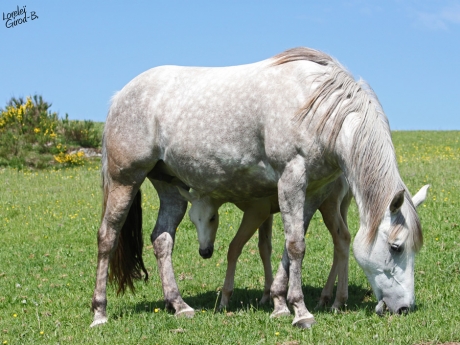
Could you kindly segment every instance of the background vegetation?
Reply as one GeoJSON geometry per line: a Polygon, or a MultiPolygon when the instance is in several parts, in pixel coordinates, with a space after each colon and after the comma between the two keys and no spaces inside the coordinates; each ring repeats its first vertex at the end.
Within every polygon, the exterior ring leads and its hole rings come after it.
{"type": "Polygon", "coordinates": [[[100,148],[101,143],[102,125],[88,120],[82,121],[69,120],[67,113],[65,118],[59,119],[58,114],[49,110],[51,105],[43,100],[42,96],[36,95],[25,99],[13,97],[7,104],[5,109],[0,109],[0,166],[7,166],[19,169],[26,167],[39,169],[61,164],[68,165],[82,165],[85,160],[85,152],[76,150],[82,147],[87,148],[100,148]]]}
{"type": "MultiPolygon", "coordinates": [[[[375,299],[363,272],[351,256],[348,304],[342,313],[334,314],[326,310],[313,311],[332,263],[332,242],[319,214],[315,214],[307,235],[307,249],[303,272],[303,289],[307,306],[315,315],[317,323],[311,330],[300,330],[291,326],[292,318],[270,319],[271,307],[258,305],[263,289],[263,270],[258,256],[257,237],[250,240],[239,260],[236,274],[235,291],[228,310],[223,313],[213,313],[225,273],[227,248],[240,222],[242,213],[228,203],[221,208],[220,227],[217,237],[214,256],[208,260],[200,259],[195,231],[187,215],[178,228],[173,258],[176,277],[183,297],[197,312],[193,319],[179,319],[164,310],[162,290],[149,235],[154,225],[159,205],[157,194],[147,181],[143,187],[145,262],[152,277],[148,283],[138,282],[136,295],[128,294],[117,297],[112,286],[108,291],[108,324],[92,329],[88,328],[92,318],[90,304],[94,286],[96,263],[96,235],[100,219],[101,200],[98,162],[94,161],[72,168],[65,167],[43,170],[0,169],[0,344],[247,344],[434,344],[460,340],[460,310],[458,300],[460,293],[459,187],[460,147],[460,132],[393,132],[402,178],[413,193],[425,184],[431,184],[428,200],[418,209],[424,232],[424,245],[416,260],[415,284],[418,309],[406,316],[387,315],[380,317],[374,314],[375,299]]],[[[283,226],[277,215],[274,228],[272,265],[275,270],[280,260],[283,244],[283,226]]],[[[359,227],[356,208],[353,204],[349,213],[350,230],[354,235],[359,227]]]]}

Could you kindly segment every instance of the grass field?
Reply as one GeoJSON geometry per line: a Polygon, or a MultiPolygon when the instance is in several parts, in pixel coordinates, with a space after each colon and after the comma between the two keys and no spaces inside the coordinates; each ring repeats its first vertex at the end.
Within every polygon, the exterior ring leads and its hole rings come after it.
{"type": "MultiPolygon", "coordinates": [[[[101,199],[98,162],[72,169],[36,171],[0,169],[0,344],[290,344],[433,344],[460,340],[460,174],[460,132],[394,132],[393,136],[402,177],[413,194],[426,183],[431,184],[428,199],[419,211],[424,233],[424,245],[416,261],[416,285],[417,311],[405,316],[386,315],[380,318],[374,314],[375,299],[363,272],[352,257],[350,261],[349,298],[346,310],[338,314],[322,311],[314,312],[317,323],[311,330],[300,330],[291,326],[292,318],[270,319],[271,307],[258,305],[263,289],[263,270],[258,255],[257,238],[253,238],[245,248],[238,264],[234,292],[229,309],[224,313],[213,313],[225,273],[227,247],[239,224],[241,213],[228,203],[221,208],[220,229],[217,236],[214,256],[208,260],[200,259],[195,231],[187,216],[178,228],[173,259],[176,277],[183,297],[197,312],[193,319],[177,318],[164,310],[163,296],[149,235],[154,225],[159,204],[154,189],[146,182],[143,187],[144,231],[145,242],[144,259],[151,277],[148,283],[137,283],[137,293],[117,297],[112,286],[108,292],[108,307],[109,323],[93,329],[88,328],[92,318],[90,306],[94,285],[96,261],[96,235],[100,219],[101,199]]],[[[304,261],[303,286],[307,307],[312,311],[318,300],[332,261],[332,245],[329,234],[317,212],[311,223],[307,237],[307,254],[304,261]]],[[[279,216],[275,217],[272,265],[276,270],[283,247],[282,225],[279,216]]],[[[350,231],[355,234],[359,225],[356,208],[353,204],[349,214],[350,231]]]]}

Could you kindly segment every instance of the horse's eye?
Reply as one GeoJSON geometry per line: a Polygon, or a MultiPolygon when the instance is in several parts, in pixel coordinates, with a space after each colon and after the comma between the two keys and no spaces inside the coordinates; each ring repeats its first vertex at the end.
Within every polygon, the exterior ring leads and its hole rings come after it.
{"type": "Polygon", "coordinates": [[[213,215],[210,219],[210,222],[213,222],[215,220],[216,216],[217,215],[213,215]]]}
{"type": "Polygon", "coordinates": [[[391,252],[392,251],[397,253],[401,253],[403,250],[403,246],[402,246],[394,243],[390,245],[391,252]]]}

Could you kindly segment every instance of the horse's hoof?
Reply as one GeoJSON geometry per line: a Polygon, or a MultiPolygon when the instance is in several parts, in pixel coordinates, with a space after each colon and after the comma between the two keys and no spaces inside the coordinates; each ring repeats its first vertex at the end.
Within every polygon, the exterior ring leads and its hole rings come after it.
{"type": "Polygon", "coordinates": [[[279,310],[275,310],[270,316],[270,318],[277,318],[286,316],[290,316],[290,312],[288,308],[286,307],[283,308],[279,310]]]}
{"type": "Polygon", "coordinates": [[[308,317],[310,318],[306,318],[298,320],[294,320],[293,322],[293,326],[303,329],[308,329],[312,327],[312,325],[316,323],[315,319],[312,317],[308,317]]]}
{"type": "Polygon", "coordinates": [[[270,295],[268,294],[269,295],[264,295],[261,299],[259,303],[261,305],[262,305],[268,302],[269,300],[270,302],[270,295]]]}
{"type": "Polygon", "coordinates": [[[344,304],[343,303],[340,303],[332,305],[331,310],[332,313],[337,314],[341,313],[344,307],[344,304]]]}
{"type": "Polygon", "coordinates": [[[326,307],[326,304],[325,304],[320,301],[315,307],[314,309],[315,311],[322,310],[326,307]]]}
{"type": "Polygon", "coordinates": [[[216,309],[217,312],[221,312],[221,313],[226,311],[228,306],[229,305],[224,305],[220,304],[216,309]]]}
{"type": "Polygon", "coordinates": [[[176,311],[175,315],[176,317],[180,317],[193,318],[195,314],[195,313],[194,309],[190,308],[185,308],[178,311],[176,311]]]}
{"type": "Polygon", "coordinates": [[[107,317],[98,317],[100,318],[95,318],[92,323],[91,322],[90,328],[106,323],[107,323],[108,319],[107,317]]]}

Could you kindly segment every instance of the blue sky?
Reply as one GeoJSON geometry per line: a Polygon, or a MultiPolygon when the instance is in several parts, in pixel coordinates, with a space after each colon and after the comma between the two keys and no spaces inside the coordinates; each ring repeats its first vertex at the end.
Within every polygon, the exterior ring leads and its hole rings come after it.
{"type": "Polygon", "coordinates": [[[0,7],[3,17],[26,5],[27,17],[34,11],[37,18],[11,28],[6,28],[6,20],[2,21],[0,29],[0,108],[11,98],[38,93],[54,105],[50,108],[63,116],[67,113],[71,119],[105,120],[111,96],[137,75],[150,68],[166,64],[204,66],[220,66],[244,64],[266,59],[288,48],[306,46],[325,51],[339,60],[356,77],[365,79],[376,92],[390,121],[391,128],[397,130],[439,130],[460,129],[460,0],[444,1],[416,0],[285,1],[89,1],[1,0],[0,7]]]}

